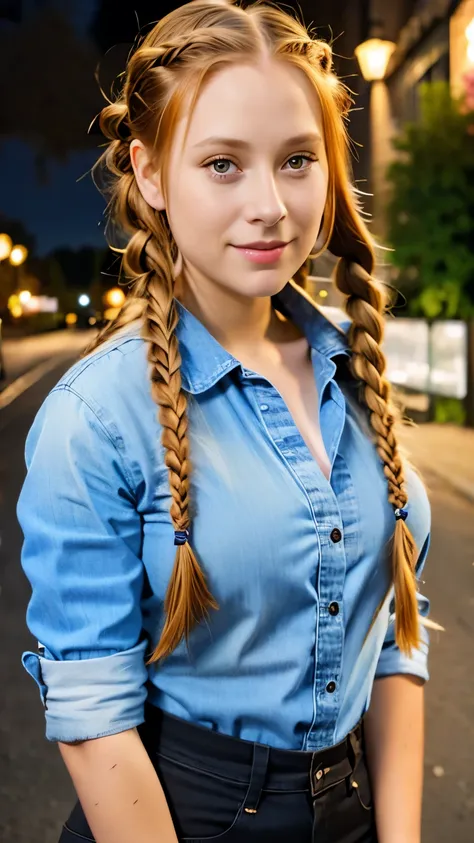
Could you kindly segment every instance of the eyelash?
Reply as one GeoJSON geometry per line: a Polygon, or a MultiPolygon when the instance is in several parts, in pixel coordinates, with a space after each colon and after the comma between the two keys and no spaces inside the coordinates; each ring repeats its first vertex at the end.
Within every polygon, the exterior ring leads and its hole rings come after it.
{"type": "MultiPolygon", "coordinates": [[[[236,173],[228,174],[219,174],[210,170],[212,164],[223,161],[231,163],[235,166],[239,166],[231,159],[223,156],[217,156],[203,165],[207,169],[208,169],[212,178],[221,181],[227,181],[232,176],[238,175],[236,173]]],[[[285,163],[287,163],[293,159],[297,158],[301,158],[313,163],[317,162],[319,159],[312,153],[298,153],[290,156],[285,163]]],[[[294,170],[293,172],[297,174],[308,172],[311,168],[310,166],[300,170],[294,170]]]]}

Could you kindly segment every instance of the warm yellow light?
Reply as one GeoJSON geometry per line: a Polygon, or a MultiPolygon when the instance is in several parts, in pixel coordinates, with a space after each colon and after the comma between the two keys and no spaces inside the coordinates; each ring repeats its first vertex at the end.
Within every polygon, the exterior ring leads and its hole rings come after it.
{"type": "Polygon", "coordinates": [[[120,311],[120,308],[114,308],[110,307],[112,308],[107,308],[104,312],[104,316],[105,320],[109,321],[113,321],[118,315],[120,311]]]}
{"type": "Polygon", "coordinates": [[[10,313],[14,318],[18,318],[22,316],[23,312],[22,308],[20,304],[16,304],[18,305],[13,305],[10,309],[10,313]]]}
{"type": "Polygon", "coordinates": [[[31,297],[31,292],[24,290],[19,293],[19,301],[23,304],[27,304],[30,300],[32,296],[31,297]]]}
{"type": "Polygon", "coordinates": [[[328,295],[328,291],[324,289],[321,289],[319,292],[319,296],[322,298],[326,298],[328,295]]]}
{"type": "Polygon", "coordinates": [[[396,48],[396,43],[376,38],[371,38],[360,45],[355,49],[355,53],[365,80],[370,82],[384,79],[389,61],[396,48]]]}
{"type": "Polygon", "coordinates": [[[65,319],[67,325],[73,325],[77,323],[77,315],[74,313],[67,313],[65,319]]]}
{"type": "Polygon", "coordinates": [[[107,305],[114,308],[121,308],[125,300],[125,295],[123,291],[119,288],[113,288],[107,292],[105,298],[107,305]]]}
{"type": "Polygon", "coordinates": [[[0,261],[5,259],[10,256],[13,245],[11,238],[6,234],[2,233],[0,236],[0,261]]]}
{"type": "Polygon", "coordinates": [[[28,250],[23,245],[17,245],[12,248],[9,259],[11,264],[15,266],[21,265],[26,259],[28,255],[28,250]]]}
{"type": "Polygon", "coordinates": [[[474,18],[467,27],[466,30],[466,37],[468,41],[467,56],[470,63],[474,65],[474,18]]]}
{"type": "Polygon", "coordinates": [[[20,305],[20,300],[17,294],[12,294],[8,299],[8,307],[11,312],[12,308],[20,305]]]}

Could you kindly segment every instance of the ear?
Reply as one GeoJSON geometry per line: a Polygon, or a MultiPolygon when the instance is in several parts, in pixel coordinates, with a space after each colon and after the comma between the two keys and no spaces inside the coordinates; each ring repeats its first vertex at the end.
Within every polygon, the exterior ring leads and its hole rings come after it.
{"type": "Polygon", "coordinates": [[[130,145],[130,157],[139,190],[146,202],[156,210],[161,211],[165,210],[165,201],[161,185],[161,179],[159,170],[156,170],[154,165],[145,146],[141,141],[134,139],[130,145]]]}

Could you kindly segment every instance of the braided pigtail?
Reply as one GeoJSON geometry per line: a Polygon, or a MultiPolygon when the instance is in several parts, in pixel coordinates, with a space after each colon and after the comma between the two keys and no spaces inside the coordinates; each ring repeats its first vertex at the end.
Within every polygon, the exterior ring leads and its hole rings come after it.
{"type": "Polygon", "coordinates": [[[385,376],[386,362],[380,347],[384,336],[384,315],[387,301],[384,291],[372,278],[368,270],[349,258],[341,258],[336,269],[336,283],[339,290],[347,296],[346,309],[352,321],[349,338],[352,351],[351,367],[354,377],[363,384],[363,396],[370,413],[370,422],[375,435],[376,448],[383,465],[388,487],[388,500],[393,505],[396,520],[392,552],[392,565],[396,613],[396,641],[402,652],[407,653],[419,644],[420,634],[415,571],[417,552],[415,543],[406,522],[408,498],[405,483],[404,468],[395,433],[395,416],[391,401],[391,386],[385,376]]]}

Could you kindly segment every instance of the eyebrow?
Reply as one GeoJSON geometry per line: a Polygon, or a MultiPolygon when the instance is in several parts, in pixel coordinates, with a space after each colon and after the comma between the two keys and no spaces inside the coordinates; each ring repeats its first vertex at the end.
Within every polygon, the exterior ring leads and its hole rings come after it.
{"type": "MultiPolygon", "coordinates": [[[[196,144],[193,148],[198,148],[214,144],[232,147],[240,149],[248,149],[252,145],[245,141],[237,139],[218,136],[211,136],[196,144]]],[[[318,143],[322,142],[321,136],[317,133],[305,133],[286,140],[281,147],[297,147],[309,143],[318,143]]]]}

